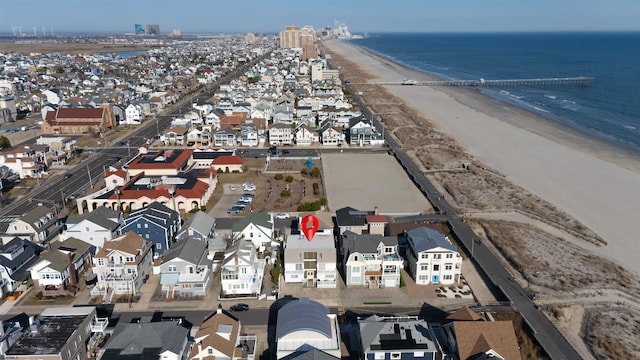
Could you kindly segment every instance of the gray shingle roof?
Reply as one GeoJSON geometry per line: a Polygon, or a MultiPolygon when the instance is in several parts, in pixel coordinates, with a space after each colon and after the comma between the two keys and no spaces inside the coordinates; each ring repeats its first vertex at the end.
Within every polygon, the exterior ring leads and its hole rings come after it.
{"type": "Polygon", "coordinates": [[[244,229],[251,223],[260,226],[268,228],[272,228],[273,225],[270,220],[271,220],[269,213],[260,213],[253,213],[243,218],[238,219],[233,226],[233,231],[236,232],[242,231],[244,229]]]}
{"type": "Polygon", "coordinates": [[[163,254],[163,263],[164,263],[177,258],[184,260],[197,265],[201,263],[205,255],[207,247],[206,242],[193,237],[189,237],[186,239],[175,243],[172,248],[163,254]]]}
{"type": "Polygon", "coordinates": [[[434,230],[424,227],[420,227],[415,229],[407,231],[408,240],[412,245],[413,248],[417,253],[439,247],[454,251],[457,251],[456,247],[446,239],[444,235],[434,230]]]}
{"type": "Polygon", "coordinates": [[[364,226],[366,222],[366,216],[374,213],[373,212],[365,211],[360,211],[350,207],[344,207],[336,211],[336,222],[339,227],[346,226],[364,226]]]}
{"type": "Polygon", "coordinates": [[[188,228],[192,228],[196,232],[204,237],[207,237],[211,231],[212,228],[215,227],[216,221],[213,217],[209,216],[206,212],[198,211],[192,216],[187,219],[183,225],[181,232],[184,230],[186,231],[188,228]]]}
{"type": "Polygon", "coordinates": [[[159,359],[162,352],[169,351],[179,354],[182,350],[183,345],[187,339],[188,330],[176,322],[172,321],[164,322],[140,323],[119,323],[116,327],[113,334],[104,347],[105,352],[101,359],[106,360],[111,360],[120,359],[124,356],[130,356],[127,358],[150,359],[159,359]]]}
{"type": "Polygon", "coordinates": [[[363,235],[356,234],[350,231],[346,231],[343,235],[342,245],[345,250],[345,254],[349,254],[354,252],[358,252],[363,254],[368,253],[376,253],[378,246],[381,242],[387,246],[394,246],[398,245],[397,237],[387,237],[376,234],[361,234],[363,235]]]}

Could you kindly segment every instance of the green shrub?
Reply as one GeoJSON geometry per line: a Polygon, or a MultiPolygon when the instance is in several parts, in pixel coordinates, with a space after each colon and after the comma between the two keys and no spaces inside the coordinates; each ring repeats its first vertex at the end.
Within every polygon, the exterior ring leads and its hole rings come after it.
{"type": "Polygon", "coordinates": [[[436,295],[441,298],[445,298],[448,297],[444,294],[443,294],[440,293],[436,295]]]}
{"type": "Polygon", "coordinates": [[[313,186],[313,191],[314,195],[318,195],[319,193],[319,184],[317,183],[313,183],[312,188],[313,186]]]}
{"type": "Polygon", "coordinates": [[[294,179],[293,176],[289,175],[287,177],[286,175],[285,181],[288,183],[292,183],[294,179]]]}
{"type": "Polygon", "coordinates": [[[282,180],[284,178],[283,174],[279,173],[277,174],[275,174],[274,179],[277,180],[282,180]]]}
{"type": "Polygon", "coordinates": [[[310,175],[313,177],[319,177],[321,173],[320,169],[316,167],[315,167],[311,170],[310,175]]]}
{"type": "Polygon", "coordinates": [[[405,281],[401,273],[400,275],[400,286],[399,284],[400,288],[402,288],[406,286],[406,285],[405,281]]]}
{"type": "Polygon", "coordinates": [[[291,191],[286,189],[283,189],[280,194],[280,196],[285,197],[290,197],[291,195],[291,191]]]}
{"type": "Polygon", "coordinates": [[[306,176],[308,173],[307,169],[306,168],[302,168],[301,173],[301,174],[306,176]]]}

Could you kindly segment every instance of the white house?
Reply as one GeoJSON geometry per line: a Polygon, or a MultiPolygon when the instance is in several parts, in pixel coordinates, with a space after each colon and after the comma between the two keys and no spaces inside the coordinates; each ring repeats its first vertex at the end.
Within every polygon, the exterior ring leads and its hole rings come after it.
{"type": "Polygon", "coordinates": [[[424,227],[420,227],[407,232],[407,259],[411,274],[418,285],[438,284],[449,285],[459,282],[461,273],[462,258],[455,245],[453,245],[449,239],[442,234],[434,230],[424,227]]]}
{"type": "Polygon", "coordinates": [[[237,239],[244,239],[249,240],[253,243],[254,247],[260,251],[273,240],[273,224],[270,215],[267,213],[253,213],[243,218],[237,219],[233,226],[233,237],[237,239]]]}
{"type": "Polygon", "coordinates": [[[308,146],[318,141],[318,136],[317,132],[313,130],[307,125],[303,124],[298,126],[294,133],[294,137],[296,145],[304,146],[308,146]]]}
{"type": "Polygon", "coordinates": [[[256,250],[251,241],[245,240],[237,240],[226,252],[221,268],[222,297],[232,297],[238,295],[256,295],[260,293],[264,273],[265,259],[258,259],[256,250]]]}
{"type": "Polygon", "coordinates": [[[91,266],[91,246],[83,241],[74,238],[70,238],[62,242],[55,242],[47,252],[42,253],[40,259],[29,269],[31,277],[34,282],[34,286],[45,295],[63,294],[66,289],[74,292],[78,285],[79,277],[91,266]]]}
{"type": "Polygon", "coordinates": [[[280,123],[273,123],[269,128],[269,143],[276,146],[283,145],[291,145],[293,138],[291,125],[280,123]]]}
{"type": "Polygon", "coordinates": [[[103,246],[105,241],[109,241],[120,235],[119,230],[124,223],[123,215],[121,212],[112,210],[103,206],[101,206],[91,212],[78,216],[68,216],[66,224],[66,229],[60,237],[62,239],[73,237],[93,246],[98,249],[103,246]]]}
{"type": "Polygon", "coordinates": [[[230,315],[219,305],[216,311],[204,320],[198,329],[194,337],[194,342],[189,359],[194,360],[255,360],[255,346],[257,338],[255,335],[241,335],[242,331],[241,322],[234,317],[230,315]]]}
{"type": "Polygon", "coordinates": [[[397,237],[387,237],[375,234],[366,234],[362,235],[347,231],[342,236],[342,254],[345,282],[347,286],[357,285],[369,288],[390,287],[398,287],[400,284],[400,273],[403,266],[403,260],[398,253],[398,242],[397,237]]]}
{"type": "Polygon", "coordinates": [[[259,145],[258,129],[257,125],[253,124],[242,124],[241,131],[241,146],[247,146],[251,147],[259,145]]]}
{"type": "Polygon", "coordinates": [[[125,108],[125,119],[124,124],[135,125],[139,125],[143,121],[145,117],[145,113],[143,107],[139,105],[131,104],[125,108]]]}
{"type": "Polygon", "coordinates": [[[342,143],[343,137],[344,139],[344,134],[340,131],[336,129],[332,126],[330,122],[326,122],[320,127],[319,132],[320,142],[325,146],[336,146],[342,143]]]}

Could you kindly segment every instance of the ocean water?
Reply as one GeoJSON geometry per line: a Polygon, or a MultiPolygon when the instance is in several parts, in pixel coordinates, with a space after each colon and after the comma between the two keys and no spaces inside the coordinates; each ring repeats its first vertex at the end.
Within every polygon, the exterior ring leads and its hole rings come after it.
{"type": "Polygon", "coordinates": [[[614,143],[640,150],[640,33],[544,33],[450,34],[374,34],[362,39],[353,39],[353,43],[403,65],[446,79],[507,79],[569,77],[586,76],[596,78],[590,86],[513,86],[482,88],[484,93],[495,98],[521,107],[589,134],[614,143]]]}

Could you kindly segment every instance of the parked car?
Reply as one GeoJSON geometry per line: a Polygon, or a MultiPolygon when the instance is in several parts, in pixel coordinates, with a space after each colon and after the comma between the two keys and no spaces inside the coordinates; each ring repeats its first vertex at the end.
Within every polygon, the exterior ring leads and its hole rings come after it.
{"type": "Polygon", "coordinates": [[[248,204],[248,203],[240,201],[236,201],[238,202],[234,203],[233,207],[236,207],[244,209],[248,204]]]}
{"type": "Polygon", "coordinates": [[[236,187],[234,185],[230,185],[229,188],[229,190],[234,191],[236,190],[236,187]]]}
{"type": "Polygon", "coordinates": [[[246,191],[256,191],[256,186],[252,183],[244,183],[243,186],[243,190],[246,191]]]}
{"type": "Polygon", "coordinates": [[[64,175],[64,179],[68,179],[74,175],[71,173],[67,173],[64,175]]]}
{"type": "Polygon", "coordinates": [[[227,214],[238,214],[244,210],[244,208],[235,206],[232,207],[227,209],[227,214]]]}
{"type": "Polygon", "coordinates": [[[278,219],[288,219],[290,218],[290,214],[286,213],[279,213],[275,215],[275,218],[278,219]]]}
{"type": "Polygon", "coordinates": [[[254,197],[250,197],[246,196],[243,195],[240,199],[240,201],[248,203],[251,203],[253,201],[254,197]]]}
{"type": "Polygon", "coordinates": [[[232,305],[230,308],[231,311],[248,311],[249,309],[249,304],[239,303],[238,304],[232,305]]]}
{"type": "Polygon", "coordinates": [[[245,197],[254,199],[252,198],[255,198],[255,194],[248,193],[245,193],[241,196],[245,197]]]}

